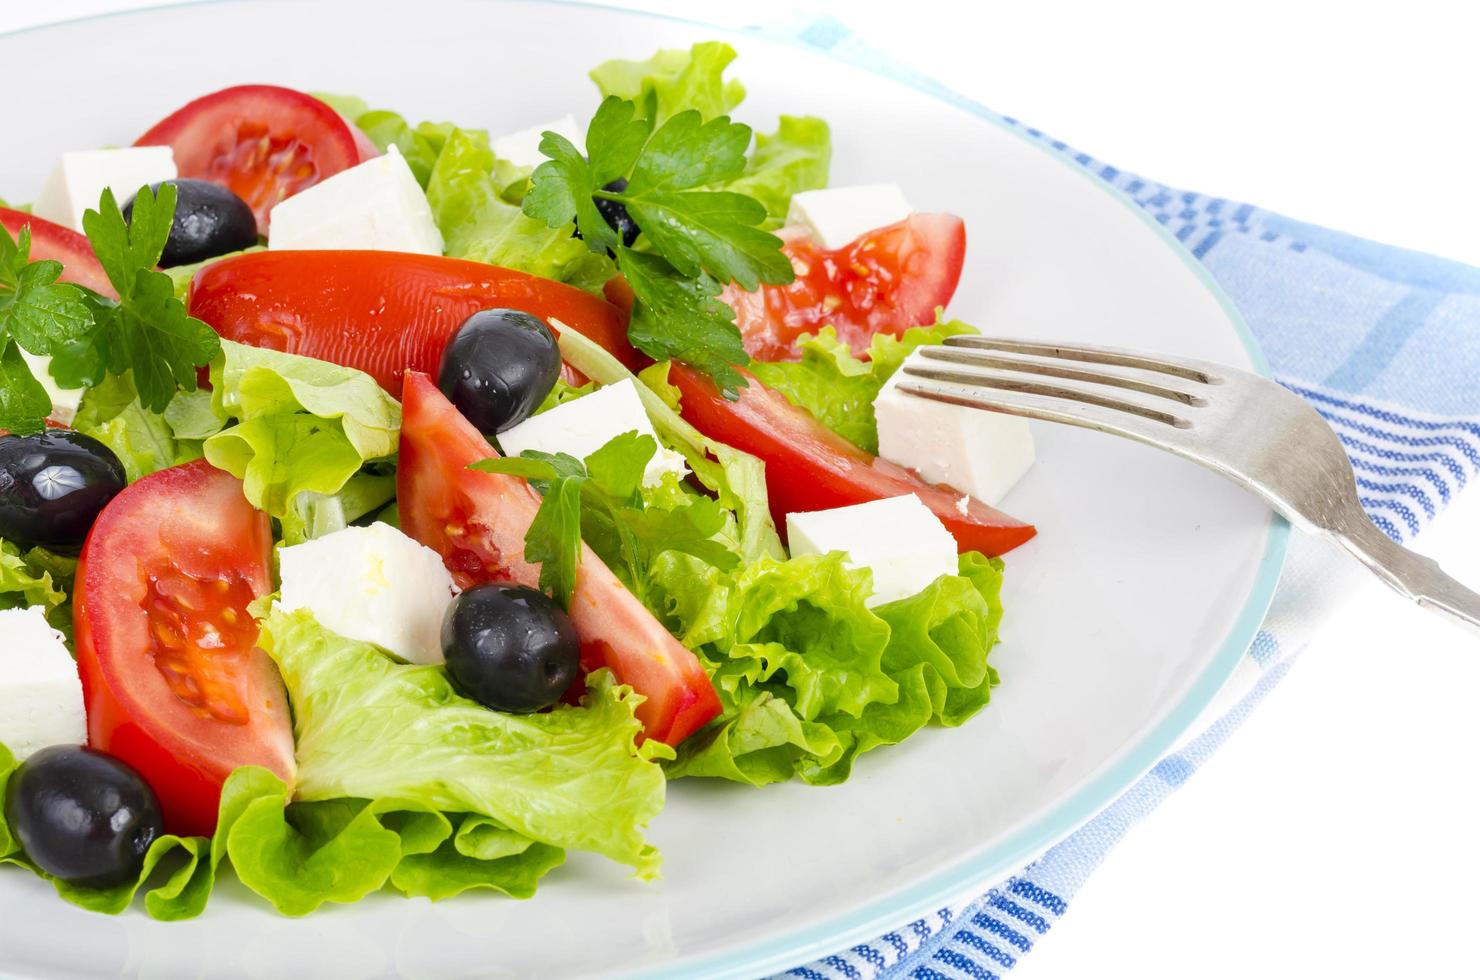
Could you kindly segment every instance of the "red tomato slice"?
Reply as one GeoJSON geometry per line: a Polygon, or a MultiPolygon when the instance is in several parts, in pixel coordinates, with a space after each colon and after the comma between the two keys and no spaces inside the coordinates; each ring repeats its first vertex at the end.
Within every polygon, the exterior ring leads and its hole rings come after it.
{"type": "Polygon", "coordinates": [[[829,324],[857,355],[864,354],[876,332],[900,333],[911,327],[934,322],[934,308],[947,305],[956,290],[963,265],[966,242],[964,221],[948,213],[917,213],[902,222],[871,231],[839,250],[824,250],[798,229],[783,230],[784,248],[796,272],[796,281],[784,286],[762,286],[757,292],[745,292],[732,283],[720,297],[737,311],[737,322],[750,355],[762,360],[795,360],[795,340],[803,333],[814,333],[829,324]]]}
{"type": "MultiPolygon", "coordinates": [[[[469,470],[468,464],[498,455],[423,373],[406,373],[398,473],[398,494],[403,529],[418,541],[438,551],[460,587],[495,581],[512,581],[538,588],[539,567],[524,559],[524,539],[541,500],[523,479],[469,470]]],[[[583,666],[587,671],[605,667],[646,699],[636,710],[647,736],[674,746],[715,717],[722,707],[698,657],[678,642],[585,545],[569,613],[581,640],[583,666]]]]}
{"type": "Polygon", "coordinates": [[[268,251],[241,255],[210,264],[196,274],[190,291],[189,310],[228,340],[319,358],[366,371],[392,394],[400,393],[402,372],[410,370],[436,375],[444,346],[469,315],[483,309],[502,307],[524,310],[550,323],[555,320],[593,339],[630,366],[644,364],[627,340],[625,315],[609,303],[580,289],[520,272],[473,261],[407,253],[364,251],[268,251]]]}
{"type": "Polygon", "coordinates": [[[272,541],[269,519],[246,502],[240,481],[202,460],[157,472],[125,488],[102,512],[87,538],[78,566],[74,603],[77,657],[84,692],[90,745],[132,764],[158,794],[169,831],[180,835],[212,835],[223,782],[236,767],[247,765],[265,766],[291,784],[295,774],[294,743],[287,697],[274,663],[255,646],[258,630],[247,603],[273,590],[270,569],[272,541]]]}
{"type": "Polygon", "coordinates": [[[243,85],[225,89],[194,100],[163,119],[138,138],[135,145],[171,145],[180,177],[205,179],[226,185],[252,207],[260,233],[267,234],[271,207],[283,200],[374,155],[371,143],[358,141],[353,127],[325,103],[297,90],[269,85],[243,85]]]}
{"type": "Polygon", "coordinates": [[[965,515],[957,508],[963,494],[948,487],[927,484],[911,471],[861,450],[817,421],[812,415],[750,376],[737,401],[726,401],[707,376],[685,364],[673,363],[668,379],[681,390],[681,415],[704,434],[755,455],[764,461],[770,504],[777,528],[785,528],[785,514],[845,506],[911,493],[917,495],[954,535],[961,551],[978,551],[993,557],[1003,553],[1034,537],[1036,529],[969,497],[965,515]]]}
{"type": "Polygon", "coordinates": [[[62,263],[63,269],[60,280],[83,286],[110,298],[118,298],[90,244],[84,236],[70,229],[23,212],[0,208],[0,222],[13,237],[17,237],[23,227],[29,227],[31,234],[30,260],[54,260],[62,263]]]}

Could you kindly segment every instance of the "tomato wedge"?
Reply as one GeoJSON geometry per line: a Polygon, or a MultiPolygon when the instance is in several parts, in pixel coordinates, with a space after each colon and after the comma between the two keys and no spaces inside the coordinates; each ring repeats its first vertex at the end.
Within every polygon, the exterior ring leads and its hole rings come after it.
{"type": "MultiPolygon", "coordinates": [[[[524,559],[524,538],[539,506],[539,497],[522,478],[468,470],[468,464],[498,455],[423,373],[406,373],[398,473],[398,494],[403,529],[415,539],[439,552],[459,587],[504,580],[538,588],[539,568],[524,559]]],[[[674,638],[585,545],[569,612],[581,640],[583,666],[587,671],[607,667],[646,699],[636,710],[647,736],[674,746],[715,717],[722,709],[716,693],[698,658],[674,638]]]]}
{"type": "Polygon", "coordinates": [[[109,298],[117,296],[86,237],[68,228],[26,213],[0,207],[0,222],[13,237],[18,237],[22,228],[29,227],[31,235],[30,260],[55,260],[64,265],[60,280],[83,286],[109,298]]]}
{"type": "Polygon", "coordinates": [[[627,341],[625,316],[609,303],[577,288],[521,272],[468,260],[406,253],[366,251],[268,251],[241,255],[210,264],[196,274],[190,290],[189,310],[228,340],[319,358],[367,372],[392,394],[400,393],[402,373],[411,369],[436,376],[443,348],[467,317],[480,310],[498,307],[515,308],[569,327],[591,338],[632,367],[645,363],[627,341]]]}
{"type": "Polygon", "coordinates": [[[260,232],[267,233],[271,208],[284,199],[375,155],[373,144],[358,138],[353,127],[325,102],[290,88],[267,85],[241,85],[220,90],[192,101],[152,126],[134,145],[171,145],[180,177],[205,179],[226,185],[252,207],[260,232]]]}
{"type": "Polygon", "coordinates": [[[828,509],[911,493],[917,495],[954,535],[961,551],[978,551],[993,557],[1028,541],[1037,530],[970,497],[964,515],[958,507],[963,495],[952,488],[928,484],[907,469],[859,449],[750,375],[736,402],[726,400],[706,375],[684,364],[673,363],[668,378],[681,392],[681,415],[704,434],[755,455],[764,461],[771,510],[777,527],[784,529],[786,513],[828,509]]]}
{"type": "Polygon", "coordinates": [[[868,232],[841,249],[827,250],[817,245],[800,229],[782,229],[783,251],[790,257],[797,277],[792,283],[746,292],[732,283],[720,297],[736,310],[737,322],[750,355],[762,360],[794,360],[799,356],[794,343],[802,333],[816,333],[823,325],[831,325],[856,354],[863,355],[877,331],[900,333],[911,327],[934,322],[934,308],[946,306],[956,291],[963,265],[966,241],[963,219],[948,213],[917,213],[902,222],[868,232]]]}
{"type": "Polygon", "coordinates": [[[102,511],[84,545],[77,572],[74,605],[77,657],[84,693],[90,745],[134,765],[158,795],[169,831],[182,835],[212,835],[223,783],[236,767],[247,765],[265,766],[291,784],[295,774],[294,743],[287,697],[274,663],[255,646],[258,630],[247,603],[272,591],[270,568],[272,538],[268,517],[247,504],[240,481],[202,460],[157,472],[127,487],[102,511]]]}

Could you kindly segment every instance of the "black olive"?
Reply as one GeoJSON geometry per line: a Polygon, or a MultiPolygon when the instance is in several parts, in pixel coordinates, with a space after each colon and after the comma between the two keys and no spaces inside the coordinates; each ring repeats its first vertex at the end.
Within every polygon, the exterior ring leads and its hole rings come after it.
{"type": "Polygon", "coordinates": [[[561,358],[552,330],[540,319],[527,313],[509,309],[490,309],[475,313],[464,322],[442,354],[437,386],[473,425],[486,434],[504,431],[528,418],[551,391],[559,375],[561,358]]]}
{"type": "Polygon", "coordinates": [[[98,514],[126,484],[125,471],[117,456],[104,444],[84,434],[67,430],[47,430],[34,436],[0,436],[0,536],[26,546],[38,545],[57,550],[79,549],[98,514]]]}
{"type": "Polygon", "coordinates": [[[151,844],[164,833],[162,813],[154,792],[133,768],[109,756],[84,747],[56,746],[35,752],[10,774],[4,805],[6,821],[26,856],[47,873],[72,884],[103,889],[136,879],[151,844]]]}
{"type": "Polygon", "coordinates": [[[478,586],[461,593],[450,606],[442,623],[441,640],[448,675],[457,690],[491,709],[513,713],[529,713],[549,706],[558,701],[578,675],[580,656],[578,636],[567,614],[546,594],[524,586],[497,583],[478,586]]]}
{"type": "MultiPolygon", "coordinates": [[[[624,246],[631,247],[641,231],[623,203],[596,197],[593,202],[606,221],[619,235],[624,246]]],[[[628,187],[628,181],[624,178],[618,178],[603,186],[603,190],[620,193],[628,187]]]]}
{"type": "MultiPolygon", "coordinates": [[[[593,197],[593,201],[598,211],[606,221],[618,234],[623,245],[630,248],[640,233],[639,227],[621,202],[606,200],[599,197],[593,197]]],[[[602,186],[603,190],[619,193],[626,189],[628,182],[625,178],[618,178],[602,186]]],[[[573,232],[573,237],[583,238],[578,227],[573,232]]],[[[614,251],[608,248],[608,254],[614,256],[614,251]]]]}
{"type": "MultiPolygon", "coordinates": [[[[250,205],[226,187],[206,180],[180,178],[169,182],[177,188],[177,203],[170,232],[160,262],[162,268],[190,264],[244,249],[257,244],[259,231],[250,205]]],[[[121,210],[126,221],[131,220],[133,202],[132,198],[121,210]]],[[[153,184],[150,188],[157,194],[161,184],[153,184]]]]}

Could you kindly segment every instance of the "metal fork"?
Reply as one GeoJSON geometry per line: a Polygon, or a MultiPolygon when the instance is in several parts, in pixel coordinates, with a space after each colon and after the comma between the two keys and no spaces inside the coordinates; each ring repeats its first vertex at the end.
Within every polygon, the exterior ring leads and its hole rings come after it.
{"type": "Polygon", "coordinates": [[[1159,356],[1112,348],[957,335],[940,346],[924,347],[904,365],[898,390],[930,400],[1088,428],[1118,435],[1163,449],[1214,470],[1260,496],[1299,529],[1331,537],[1400,594],[1480,630],[1480,596],[1443,572],[1433,560],[1402,548],[1364,514],[1351,465],[1335,433],[1306,401],[1264,377],[1210,362],[1159,356]]]}

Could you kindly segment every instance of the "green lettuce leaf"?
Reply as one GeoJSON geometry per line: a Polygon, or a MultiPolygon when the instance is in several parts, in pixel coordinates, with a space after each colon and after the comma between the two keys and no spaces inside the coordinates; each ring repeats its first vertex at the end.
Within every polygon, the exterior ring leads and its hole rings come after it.
{"type": "Polygon", "coordinates": [[[33,547],[23,552],[15,542],[0,539],[0,609],[42,606],[49,624],[63,633],[70,644],[73,634],[71,593],[77,565],[77,558],[56,554],[41,547],[33,547]]]}
{"type": "MultiPolygon", "coordinates": [[[[146,909],[155,919],[172,920],[194,917],[204,909],[214,878],[214,866],[208,858],[210,843],[203,838],[181,838],[167,835],[155,840],[146,855],[138,878],[108,889],[82,888],[57,879],[45,873],[27,858],[9,829],[0,807],[0,865],[11,864],[27,869],[51,882],[61,898],[82,908],[107,914],[118,914],[128,907],[140,890],[146,890],[146,909]]],[[[0,743],[0,800],[4,799],[7,782],[17,765],[14,755],[0,743]]]]}
{"type": "Polygon", "coordinates": [[[652,759],[667,747],[651,740],[639,748],[634,695],[603,670],[590,674],[581,706],[558,705],[549,712],[517,716],[490,711],[454,692],[442,667],[400,665],[374,646],[340,637],[320,627],[307,612],[273,611],[264,619],[260,644],[278,663],[294,706],[298,769],[297,799],[310,801],[350,798],[408,801],[428,810],[478,814],[525,838],[554,848],[591,850],[632,866],[641,877],[655,876],[660,856],[643,838],[643,828],[663,807],[665,779],[652,759]]]}
{"type": "Polygon", "coordinates": [[[728,575],[676,553],[662,557],[654,574],[658,587],[665,589],[669,624],[711,671],[724,708],[720,719],[679,746],[677,759],[667,766],[670,777],[708,776],[761,785],[797,776],[812,784],[833,784],[846,779],[857,756],[880,746],[896,744],[928,724],[958,725],[986,705],[997,676],[987,661],[1000,625],[1001,561],[970,553],[961,556],[958,575],[941,577],[917,595],[869,609],[862,602],[870,587],[868,572],[847,570],[840,554],[758,562],[728,575]]]}
{"type": "Polygon", "coordinates": [[[641,383],[636,386],[651,421],[665,443],[681,452],[697,479],[714,494],[720,506],[734,513],[736,520],[729,547],[744,561],[785,555],[770,514],[763,463],[755,457],[705,436],[681,418],[673,406],[678,402],[674,391],[666,382],[666,365],[657,365],[635,376],[603,348],[572,330],[563,331],[559,339],[563,359],[590,379],[606,385],[637,377],[641,383]]]}
{"type": "Polygon", "coordinates": [[[109,375],[99,384],[84,393],[73,427],[107,445],[118,457],[130,482],[162,469],[201,457],[200,438],[193,435],[201,426],[197,414],[202,401],[209,404],[209,392],[179,392],[162,414],[148,410],[141,403],[129,374],[109,375]],[[186,430],[185,434],[177,433],[170,420],[178,421],[186,430]]]}
{"type": "Polygon", "coordinates": [[[432,165],[426,189],[434,218],[445,239],[447,255],[498,265],[565,282],[599,294],[604,283],[615,274],[615,266],[607,256],[595,254],[571,234],[574,227],[568,224],[554,228],[524,214],[518,205],[504,200],[486,134],[476,131],[451,129],[432,165]]]}
{"type": "MultiPolygon", "coordinates": [[[[217,831],[213,839],[164,837],[151,846],[138,878],[109,889],[82,888],[49,877],[24,856],[0,813],[0,864],[14,864],[51,881],[61,898],[86,909],[107,914],[121,914],[142,890],[147,913],[153,918],[168,921],[197,917],[204,909],[223,862],[228,856],[239,880],[285,915],[303,916],[329,902],[352,903],[388,884],[406,895],[442,899],[475,888],[494,890],[519,899],[532,896],[541,877],[564,860],[562,849],[533,841],[482,815],[438,812],[414,801],[345,799],[293,803],[286,785],[274,774],[258,767],[244,767],[232,773],[223,787],[217,831]]],[[[0,800],[16,763],[10,752],[0,743],[0,800]]]]}
{"type": "MultiPolygon", "coordinates": [[[[212,412],[218,417],[237,420],[204,440],[205,459],[243,480],[247,497],[255,506],[297,528],[307,524],[296,508],[301,494],[337,495],[368,461],[389,459],[396,451],[401,417],[399,404],[365,373],[327,362],[223,341],[223,356],[212,365],[212,412]]],[[[371,510],[389,498],[382,498],[370,505],[371,510]]]]}
{"type": "Polygon", "coordinates": [[[658,487],[643,487],[644,471],[658,448],[652,436],[631,431],[617,435],[584,459],[526,450],[520,457],[494,457],[471,465],[473,469],[528,478],[544,498],[525,538],[525,559],[540,563],[540,587],[568,607],[575,587],[583,539],[639,600],[651,606],[648,585],[649,571],[657,555],[670,551],[685,553],[724,570],[733,568],[740,560],[722,535],[733,516],[712,498],[684,490],[676,475],[670,473],[658,487]]]}
{"type": "Polygon", "coordinates": [[[743,175],[723,185],[723,189],[756,198],[765,206],[769,216],[768,227],[778,227],[785,221],[792,195],[802,191],[827,187],[831,155],[830,132],[827,122],[817,117],[781,115],[776,133],[771,134],[755,133],[755,146],[750,155],[743,175]]]}
{"type": "MultiPolygon", "coordinates": [[[[67,594],[48,568],[39,566],[32,556],[46,554],[39,548],[23,555],[19,546],[11,541],[0,539],[0,609],[40,606],[50,611],[68,600],[67,594]]],[[[75,570],[75,560],[71,564],[75,570]]]]}
{"type": "Polygon", "coordinates": [[[753,362],[750,369],[762,383],[786,396],[790,402],[808,410],[822,423],[869,453],[878,452],[878,437],[873,402],[888,379],[916,347],[941,343],[946,337],[977,331],[961,321],[943,321],[938,310],[934,326],[909,328],[901,336],[885,333],[875,334],[865,358],[855,356],[847,344],[839,341],[833,328],[825,327],[816,335],[803,335],[798,344],[802,357],[796,362],[753,362]]]}
{"type": "Polygon", "coordinates": [[[736,57],[735,49],[723,42],[709,41],[695,44],[689,49],[664,49],[645,61],[609,60],[591,71],[590,76],[605,97],[614,96],[635,102],[642,113],[657,126],[684,109],[696,109],[707,119],[729,114],[745,97],[745,89],[739,81],[722,77],[726,68],[736,57]]]}

